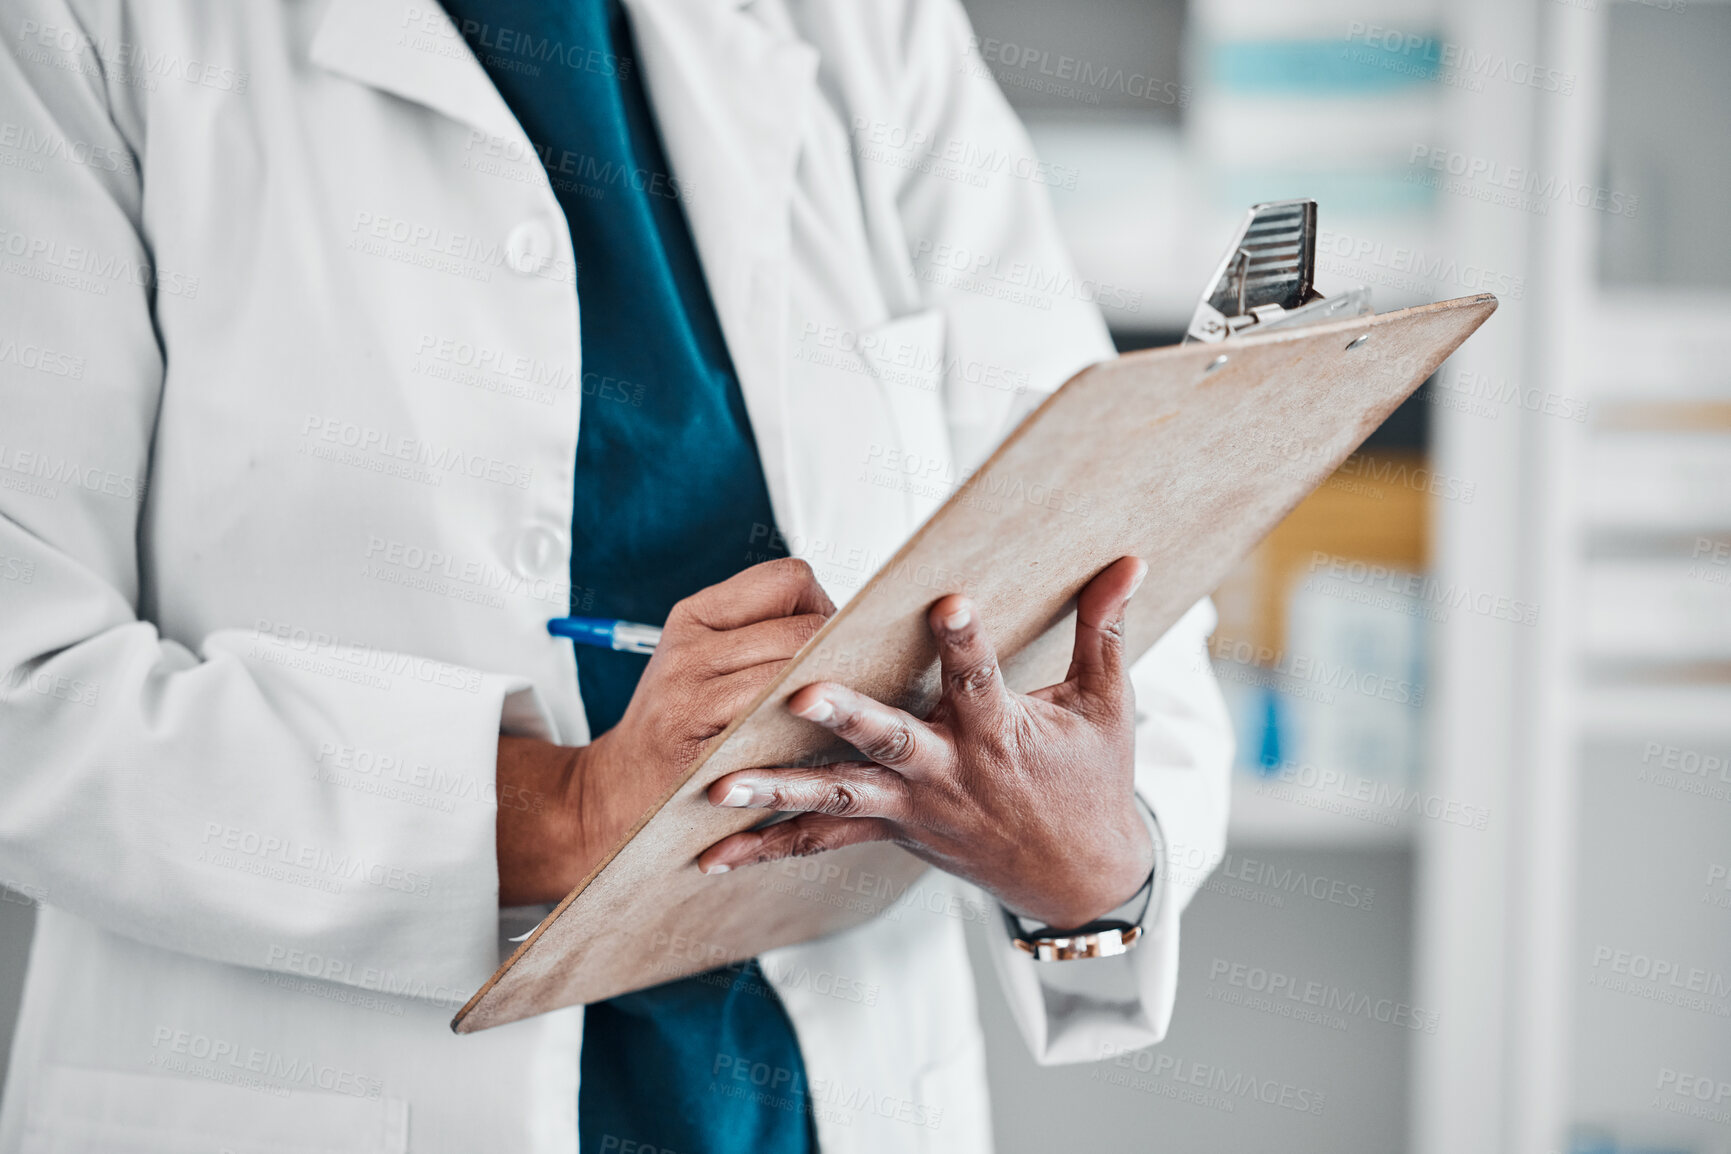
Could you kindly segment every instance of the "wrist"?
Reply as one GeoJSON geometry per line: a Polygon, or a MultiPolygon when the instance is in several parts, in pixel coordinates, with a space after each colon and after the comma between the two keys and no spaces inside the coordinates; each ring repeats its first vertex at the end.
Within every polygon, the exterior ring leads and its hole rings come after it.
{"type": "Polygon", "coordinates": [[[1063,878],[1062,888],[1029,902],[1005,907],[1016,915],[1053,929],[1077,928],[1104,918],[1141,896],[1150,883],[1156,864],[1155,840],[1145,808],[1133,796],[1126,814],[1099,829],[1089,840],[1089,852],[1062,855],[1064,868],[1049,872],[1063,878]]]}
{"type": "Polygon", "coordinates": [[[583,776],[577,769],[582,750],[530,738],[500,737],[495,793],[497,806],[496,845],[501,906],[533,905],[561,899],[582,875],[573,871],[578,868],[582,845],[577,787],[583,776]]]}

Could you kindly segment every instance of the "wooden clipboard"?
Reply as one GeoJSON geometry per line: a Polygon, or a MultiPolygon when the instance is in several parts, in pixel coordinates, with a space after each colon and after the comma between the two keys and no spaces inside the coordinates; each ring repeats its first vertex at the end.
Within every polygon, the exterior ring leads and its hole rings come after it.
{"type": "Polygon", "coordinates": [[[755,866],[712,877],[699,873],[694,857],[716,840],[759,823],[761,813],[713,807],[703,792],[721,774],[747,767],[820,763],[847,755],[822,728],[791,716],[783,705],[795,689],[830,679],[923,715],[938,698],[935,649],[924,620],[929,605],[948,592],[966,591],[979,602],[1011,688],[1025,691],[1063,679],[1073,643],[1074,595],[1102,568],[1124,554],[1142,556],[1151,572],[1127,612],[1128,655],[1141,655],[1319,484],[1497,308],[1487,294],[1212,344],[1188,344],[1130,354],[1079,372],[1031,414],[796,657],[750,709],[713,740],[685,779],[537,928],[454,1018],[453,1030],[467,1033],[658,984],[858,925],[898,900],[926,866],[887,843],[850,847],[794,863],[755,866]]]}

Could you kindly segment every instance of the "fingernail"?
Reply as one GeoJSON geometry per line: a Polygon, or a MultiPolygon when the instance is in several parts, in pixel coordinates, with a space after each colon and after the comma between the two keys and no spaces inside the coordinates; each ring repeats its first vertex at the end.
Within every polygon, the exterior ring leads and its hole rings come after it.
{"type": "Polygon", "coordinates": [[[944,619],[944,626],[951,631],[957,631],[966,627],[972,619],[972,612],[971,607],[965,603],[961,607],[944,619]]]}
{"type": "Polygon", "coordinates": [[[740,783],[732,786],[720,804],[729,807],[744,807],[750,804],[753,790],[747,785],[740,783]]]}
{"type": "Polygon", "coordinates": [[[833,719],[836,711],[834,705],[827,698],[819,697],[802,709],[795,711],[796,715],[819,724],[826,724],[833,719]]]}
{"type": "Polygon", "coordinates": [[[724,874],[730,871],[731,867],[727,864],[723,863],[714,863],[704,869],[704,873],[708,875],[715,875],[724,874]]]}
{"type": "Polygon", "coordinates": [[[1144,563],[1141,567],[1140,571],[1133,581],[1128,594],[1127,598],[1134,595],[1142,585],[1148,574],[1148,566],[1144,563]]]}

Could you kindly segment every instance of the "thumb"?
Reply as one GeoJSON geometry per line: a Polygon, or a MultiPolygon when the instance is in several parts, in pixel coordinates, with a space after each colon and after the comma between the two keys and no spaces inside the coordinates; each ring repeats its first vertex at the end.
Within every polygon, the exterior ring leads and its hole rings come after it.
{"type": "Polygon", "coordinates": [[[1122,703],[1126,671],[1124,655],[1124,621],[1127,604],[1146,576],[1149,567],[1140,558],[1124,556],[1098,574],[1078,595],[1076,635],[1069,678],[1083,702],[1116,707],[1122,703]]]}

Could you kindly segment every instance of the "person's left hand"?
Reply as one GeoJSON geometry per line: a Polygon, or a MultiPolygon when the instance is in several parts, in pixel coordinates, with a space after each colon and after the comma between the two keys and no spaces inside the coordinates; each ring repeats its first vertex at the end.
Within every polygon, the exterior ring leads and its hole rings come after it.
{"type": "Polygon", "coordinates": [[[1078,928],[1128,900],[1143,884],[1153,866],[1153,846],[1134,798],[1134,699],[1124,659],[1123,610],[1148,570],[1140,559],[1126,557],[1103,570],[1079,594],[1074,655],[1066,680],[1026,695],[1010,692],[1003,683],[994,648],[970,599],[957,594],[935,602],[927,618],[940,647],[943,696],[926,721],[831,682],[813,683],[789,697],[789,710],[833,732],[871,760],[810,768],[741,770],[719,778],[707,791],[711,804],[800,813],[790,820],[727,837],[701,853],[697,864],[708,873],[876,840],[893,840],[929,863],[991,891],[1010,910],[1058,928],[1078,928]]]}

